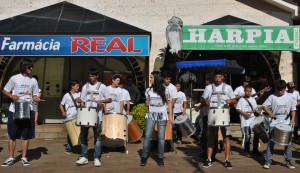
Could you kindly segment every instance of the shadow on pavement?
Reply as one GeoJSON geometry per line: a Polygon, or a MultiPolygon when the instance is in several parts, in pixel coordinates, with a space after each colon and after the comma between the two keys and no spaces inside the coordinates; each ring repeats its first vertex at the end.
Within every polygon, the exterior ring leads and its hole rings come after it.
{"type": "MultiPolygon", "coordinates": [[[[28,161],[37,160],[39,160],[42,156],[42,154],[48,154],[48,149],[44,147],[37,147],[39,148],[32,149],[28,149],[27,153],[28,161]]],[[[22,156],[22,154],[21,154],[15,158],[17,159],[15,160],[21,160],[22,156]]],[[[22,153],[22,151],[20,150],[17,152],[22,153]]]]}

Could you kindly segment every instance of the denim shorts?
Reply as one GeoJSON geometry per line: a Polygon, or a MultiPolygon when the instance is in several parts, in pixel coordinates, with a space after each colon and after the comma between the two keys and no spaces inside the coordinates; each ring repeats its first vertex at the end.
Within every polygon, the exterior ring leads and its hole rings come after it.
{"type": "Polygon", "coordinates": [[[30,119],[14,119],[13,116],[14,113],[9,111],[7,114],[8,120],[7,128],[9,139],[13,140],[18,139],[26,140],[35,138],[35,133],[34,116],[34,112],[32,111],[30,111],[30,119]]]}

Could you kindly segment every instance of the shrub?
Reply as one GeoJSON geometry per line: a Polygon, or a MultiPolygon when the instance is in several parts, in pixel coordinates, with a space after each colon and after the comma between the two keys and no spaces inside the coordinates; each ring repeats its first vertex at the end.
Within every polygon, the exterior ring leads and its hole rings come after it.
{"type": "Polygon", "coordinates": [[[134,118],[137,123],[142,130],[144,130],[146,125],[146,121],[145,117],[147,112],[148,112],[148,107],[143,103],[141,103],[133,107],[132,111],[130,113],[134,118]]]}

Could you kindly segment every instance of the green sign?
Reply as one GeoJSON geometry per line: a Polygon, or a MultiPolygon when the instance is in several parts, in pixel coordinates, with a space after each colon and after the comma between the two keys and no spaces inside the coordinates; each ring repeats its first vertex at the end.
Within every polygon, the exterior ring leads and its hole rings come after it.
{"type": "Polygon", "coordinates": [[[198,26],[183,26],[183,37],[182,50],[285,50],[298,51],[300,50],[299,43],[299,30],[300,26],[252,26],[216,25],[202,25],[198,26]]]}

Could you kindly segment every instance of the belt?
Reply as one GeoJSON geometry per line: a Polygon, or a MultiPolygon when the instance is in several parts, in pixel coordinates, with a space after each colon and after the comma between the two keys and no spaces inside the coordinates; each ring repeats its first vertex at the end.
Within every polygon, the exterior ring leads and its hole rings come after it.
{"type": "Polygon", "coordinates": [[[149,106],[156,107],[164,107],[164,105],[161,106],[157,105],[151,105],[149,106]]]}

